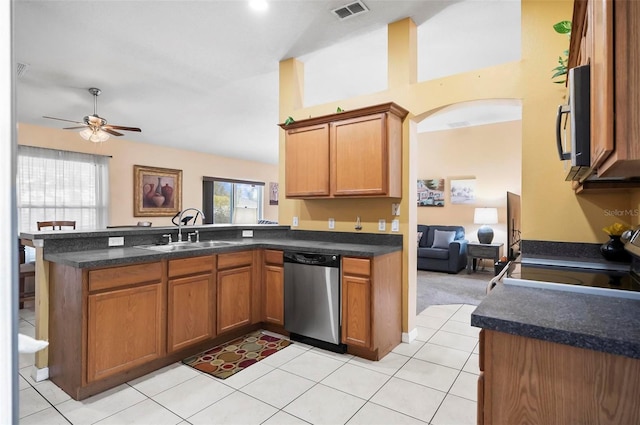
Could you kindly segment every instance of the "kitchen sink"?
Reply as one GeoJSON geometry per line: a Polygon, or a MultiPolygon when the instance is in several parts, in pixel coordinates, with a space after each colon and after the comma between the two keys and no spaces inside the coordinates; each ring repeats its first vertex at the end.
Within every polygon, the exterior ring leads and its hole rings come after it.
{"type": "Polygon", "coordinates": [[[236,242],[225,241],[221,241],[209,240],[211,241],[191,242],[176,242],[164,245],[143,245],[135,246],[135,248],[139,248],[165,252],[170,252],[208,248],[231,246],[236,244],[236,242]]]}

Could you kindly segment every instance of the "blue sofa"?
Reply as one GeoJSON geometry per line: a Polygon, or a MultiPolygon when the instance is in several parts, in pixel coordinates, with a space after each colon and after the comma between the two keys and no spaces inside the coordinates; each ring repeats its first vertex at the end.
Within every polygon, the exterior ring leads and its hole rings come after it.
{"type": "Polygon", "coordinates": [[[441,271],[454,274],[464,269],[467,264],[467,246],[468,240],[465,239],[465,228],[461,226],[427,225],[418,225],[418,227],[417,268],[421,270],[441,271]],[[450,240],[452,235],[454,240],[450,240]],[[435,234],[437,229],[438,235],[435,234]],[[433,245],[435,240],[436,246],[433,245]]]}

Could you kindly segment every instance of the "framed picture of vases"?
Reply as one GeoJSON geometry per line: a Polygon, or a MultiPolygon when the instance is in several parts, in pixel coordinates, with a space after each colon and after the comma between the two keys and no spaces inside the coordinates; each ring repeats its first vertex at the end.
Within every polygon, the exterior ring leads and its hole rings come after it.
{"type": "Polygon", "coordinates": [[[162,216],[173,216],[181,211],[182,195],[182,170],[153,167],[138,165],[134,165],[134,216],[139,217],[162,216]]]}

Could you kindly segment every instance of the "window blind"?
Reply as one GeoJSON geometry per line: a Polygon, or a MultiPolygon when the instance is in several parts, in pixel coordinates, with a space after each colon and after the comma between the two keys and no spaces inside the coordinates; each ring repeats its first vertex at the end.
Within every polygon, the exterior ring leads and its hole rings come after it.
{"type": "Polygon", "coordinates": [[[76,229],[92,229],[105,228],[108,223],[108,208],[109,190],[108,186],[110,157],[104,156],[18,145],[16,191],[18,214],[18,232],[37,230],[37,221],[64,220],[76,220],[76,229]]]}

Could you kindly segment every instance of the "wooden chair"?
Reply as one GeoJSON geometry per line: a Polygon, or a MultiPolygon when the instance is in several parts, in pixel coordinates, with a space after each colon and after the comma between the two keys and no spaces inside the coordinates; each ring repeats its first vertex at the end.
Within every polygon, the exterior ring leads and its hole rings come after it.
{"type": "Polygon", "coordinates": [[[76,221],[41,221],[37,222],[37,226],[38,230],[43,230],[41,229],[50,227],[54,230],[62,230],[63,227],[71,227],[72,229],[76,229],[76,221]]]}
{"type": "MultiPolygon", "coordinates": [[[[19,307],[20,309],[24,308],[24,302],[34,300],[35,298],[35,287],[33,291],[26,291],[26,279],[30,277],[35,278],[35,264],[32,262],[25,263],[25,246],[19,243],[19,307]]],[[[42,221],[37,223],[38,230],[42,230],[44,228],[50,228],[53,230],[61,230],[64,228],[69,228],[76,229],[76,221],[42,221]]]]}
{"type": "Polygon", "coordinates": [[[26,292],[25,287],[25,280],[27,277],[31,277],[35,278],[35,264],[31,262],[29,263],[25,263],[25,247],[19,240],[19,308],[23,310],[25,301],[30,301],[35,299],[35,287],[33,291],[26,292]]]}

